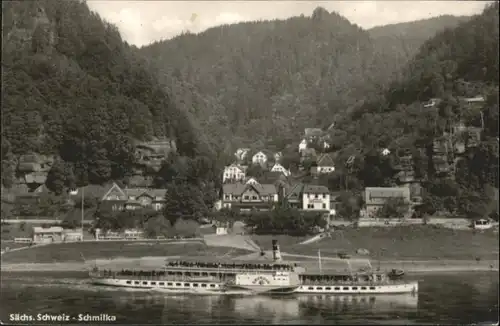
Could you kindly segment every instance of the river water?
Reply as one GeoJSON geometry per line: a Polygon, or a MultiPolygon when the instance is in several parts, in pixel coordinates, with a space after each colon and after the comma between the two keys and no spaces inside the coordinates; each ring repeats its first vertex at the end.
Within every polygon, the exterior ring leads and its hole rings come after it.
{"type": "MultiPolygon", "coordinates": [[[[335,296],[318,295],[258,296],[227,295],[199,296],[168,295],[156,291],[115,288],[89,285],[84,274],[71,272],[41,272],[35,273],[1,272],[0,320],[5,323],[15,323],[16,314],[34,318],[29,324],[37,323],[38,314],[67,314],[75,324],[80,314],[91,316],[108,315],[99,320],[81,322],[87,324],[105,324],[104,318],[116,318],[115,324],[230,324],[234,323],[253,324],[272,323],[305,324],[464,324],[498,321],[498,273],[480,273],[425,275],[416,275],[411,278],[420,280],[419,295],[335,296]]],[[[46,321],[47,324],[60,324],[65,322],[46,321]]]]}

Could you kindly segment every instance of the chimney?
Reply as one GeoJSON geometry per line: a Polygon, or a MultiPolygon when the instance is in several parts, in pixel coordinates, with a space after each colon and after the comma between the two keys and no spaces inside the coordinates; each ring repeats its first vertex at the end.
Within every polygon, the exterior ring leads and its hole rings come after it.
{"type": "Polygon", "coordinates": [[[273,260],[274,262],[278,262],[281,261],[281,256],[278,241],[274,239],[272,241],[273,260]]]}

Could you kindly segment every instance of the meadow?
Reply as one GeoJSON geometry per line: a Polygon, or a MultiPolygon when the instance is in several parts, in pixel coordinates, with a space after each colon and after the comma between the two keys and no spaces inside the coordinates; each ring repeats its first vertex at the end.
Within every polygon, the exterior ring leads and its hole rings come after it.
{"type": "Polygon", "coordinates": [[[248,253],[247,251],[222,247],[209,247],[199,242],[172,243],[166,242],[142,242],[136,241],[132,242],[118,241],[103,241],[99,242],[82,242],[49,244],[49,245],[35,247],[24,250],[9,252],[2,255],[2,263],[51,263],[74,262],[82,262],[84,257],[86,260],[103,259],[126,258],[156,257],[171,256],[189,257],[190,256],[204,256],[215,257],[224,255],[230,251],[236,255],[248,253]]]}
{"type": "Polygon", "coordinates": [[[355,256],[358,249],[366,249],[370,252],[369,257],[373,259],[388,260],[427,260],[442,259],[465,260],[488,259],[498,259],[499,241],[498,234],[491,230],[481,231],[448,229],[443,227],[428,225],[416,225],[414,226],[403,226],[372,228],[348,228],[331,232],[330,236],[309,244],[299,244],[307,238],[303,237],[275,236],[251,236],[254,241],[267,249],[271,249],[271,239],[278,239],[281,251],[292,254],[311,255],[316,256],[319,249],[322,256],[335,256],[341,252],[355,256]]]}

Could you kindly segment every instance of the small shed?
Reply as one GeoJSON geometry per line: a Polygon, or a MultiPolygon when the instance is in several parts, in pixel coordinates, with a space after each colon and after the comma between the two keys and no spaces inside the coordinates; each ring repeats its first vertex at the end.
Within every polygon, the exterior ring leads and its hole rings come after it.
{"type": "Polygon", "coordinates": [[[59,242],[63,241],[63,228],[61,227],[51,227],[47,228],[41,227],[33,227],[33,242],[36,243],[46,243],[59,242]]]}

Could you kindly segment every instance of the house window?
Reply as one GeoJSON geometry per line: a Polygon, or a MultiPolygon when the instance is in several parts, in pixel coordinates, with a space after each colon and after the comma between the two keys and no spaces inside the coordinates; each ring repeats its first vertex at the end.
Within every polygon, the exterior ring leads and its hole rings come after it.
{"type": "Polygon", "coordinates": [[[258,198],[258,197],[254,195],[255,196],[252,196],[253,201],[254,200],[257,200],[258,198]]]}
{"type": "Polygon", "coordinates": [[[312,204],[308,204],[307,208],[308,206],[308,209],[313,209],[314,207],[314,205],[312,204]]]}
{"type": "Polygon", "coordinates": [[[227,195],[227,194],[223,197],[227,200],[229,200],[230,199],[230,195],[227,195]]]}
{"type": "Polygon", "coordinates": [[[246,200],[249,200],[249,196],[247,195],[246,194],[243,198],[246,200]]]}
{"type": "Polygon", "coordinates": [[[315,194],[315,199],[318,199],[319,198],[318,194],[315,194]]]}
{"type": "Polygon", "coordinates": [[[326,209],[326,204],[323,203],[322,206],[323,209],[326,209]]]}
{"type": "Polygon", "coordinates": [[[323,199],[326,199],[326,194],[323,194],[322,198],[323,196],[323,199]]]}

